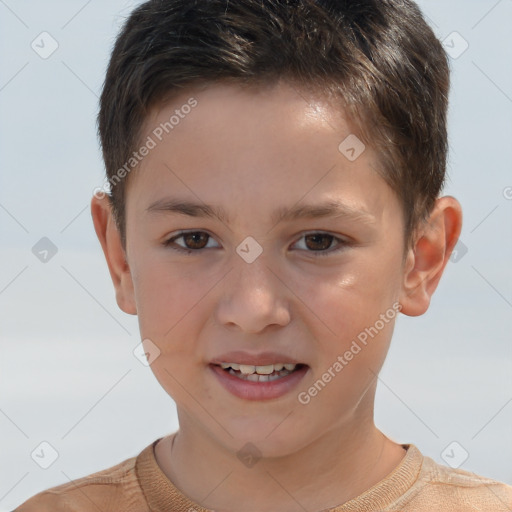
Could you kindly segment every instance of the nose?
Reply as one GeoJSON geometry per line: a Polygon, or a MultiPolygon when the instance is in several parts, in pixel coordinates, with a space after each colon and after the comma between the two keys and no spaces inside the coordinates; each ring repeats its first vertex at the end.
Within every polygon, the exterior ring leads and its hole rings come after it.
{"type": "Polygon", "coordinates": [[[249,263],[240,258],[235,263],[235,268],[228,275],[221,289],[222,295],[217,305],[216,317],[219,323],[229,328],[236,328],[246,333],[260,333],[273,327],[284,326],[290,322],[289,299],[289,291],[278,274],[268,266],[266,259],[260,256],[256,261],[249,263]]]}

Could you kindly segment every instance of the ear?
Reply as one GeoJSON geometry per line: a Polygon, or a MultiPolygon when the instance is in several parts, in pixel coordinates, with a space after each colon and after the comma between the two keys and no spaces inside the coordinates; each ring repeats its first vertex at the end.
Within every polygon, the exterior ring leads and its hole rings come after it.
{"type": "Polygon", "coordinates": [[[425,223],[419,228],[414,241],[413,247],[409,249],[404,267],[404,274],[399,303],[403,306],[401,312],[409,316],[419,316],[426,312],[430,304],[431,297],[437,287],[447,263],[460,235],[462,224],[462,209],[460,204],[454,197],[447,196],[437,199],[431,214],[425,223]]]}
{"type": "Polygon", "coordinates": [[[132,278],[125,252],[122,246],[120,233],[115,222],[108,195],[104,195],[100,198],[94,195],[91,201],[91,213],[93,220],[95,230],[103,250],[115,289],[117,303],[121,310],[126,313],[136,315],[136,307],[134,289],[132,278]]]}

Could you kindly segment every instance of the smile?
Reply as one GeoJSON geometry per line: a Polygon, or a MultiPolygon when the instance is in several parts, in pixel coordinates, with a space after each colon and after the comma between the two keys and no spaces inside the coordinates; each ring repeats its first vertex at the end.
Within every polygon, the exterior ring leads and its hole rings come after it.
{"type": "Polygon", "coordinates": [[[209,365],[210,370],[219,383],[231,394],[241,399],[254,401],[276,399],[292,392],[299,384],[309,370],[309,365],[298,363],[278,363],[261,365],[255,365],[225,362],[221,360],[209,365]]]}
{"type": "Polygon", "coordinates": [[[283,378],[291,374],[301,366],[293,363],[283,363],[264,365],[259,366],[253,365],[244,365],[236,363],[221,363],[219,366],[230,374],[242,380],[254,382],[269,382],[283,378]]]}

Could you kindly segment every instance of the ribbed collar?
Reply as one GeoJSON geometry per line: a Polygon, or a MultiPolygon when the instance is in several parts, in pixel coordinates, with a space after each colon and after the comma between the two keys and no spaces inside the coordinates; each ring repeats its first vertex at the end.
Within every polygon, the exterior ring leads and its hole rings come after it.
{"type": "MultiPolygon", "coordinates": [[[[406,492],[410,489],[417,479],[423,462],[423,456],[417,447],[412,444],[402,444],[406,451],[406,455],[391,473],[372,487],[358,496],[342,505],[330,509],[326,512],[367,512],[383,509],[392,504],[406,492]]],[[[161,438],[148,445],[138,456],[136,462],[136,471],[138,479],[151,512],[188,512],[192,509],[196,512],[211,512],[192,501],[173,485],[159,467],[155,457],[154,447],[161,438]]]]}

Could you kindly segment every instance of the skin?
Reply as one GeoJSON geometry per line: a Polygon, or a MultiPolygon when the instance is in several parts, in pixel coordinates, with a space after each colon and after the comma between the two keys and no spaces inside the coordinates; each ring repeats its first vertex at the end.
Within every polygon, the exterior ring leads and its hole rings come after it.
{"type": "Polygon", "coordinates": [[[413,317],[425,313],[461,230],[462,216],[460,203],[450,195],[438,199],[428,221],[419,228],[413,246],[404,254],[402,208],[394,192],[377,173],[378,157],[369,147],[352,163],[337,148],[352,131],[340,111],[319,97],[305,96],[283,82],[269,89],[250,90],[224,84],[189,90],[149,114],[142,141],[193,95],[199,103],[141,162],[129,179],[126,198],[127,245],[124,251],[106,198],[92,198],[91,209],[96,232],[104,251],[120,308],[128,314],[138,314],[141,338],[151,340],[161,352],[150,366],[161,385],[176,402],[180,427],[171,450],[171,439],[167,436],[155,447],[157,462],[165,474],[185,494],[204,507],[223,512],[317,511],[349,501],[387,476],[402,460],[406,451],[376,428],[373,418],[377,377],[388,351],[395,320],[389,321],[368,343],[306,406],[298,402],[297,394],[311,387],[350,347],[353,340],[398,301],[402,313],[413,317]],[[249,352],[278,351],[310,366],[299,387],[281,397],[264,401],[250,401],[231,395],[217,380],[207,366],[212,358],[238,348],[249,352]],[[319,203],[332,199],[367,213],[366,220],[337,217],[276,221],[271,218],[275,208],[319,203]],[[150,203],[167,196],[224,207],[230,219],[202,218],[173,213],[147,212],[150,203]],[[248,235],[257,240],[264,252],[250,265],[235,250],[248,235]],[[198,239],[178,238],[174,244],[192,248],[189,255],[162,244],[181,230],[201,231],[211,236],[198,239]],[[248,441],[256,446],[262,456],[253,467],[245,467],[236,454],[248,441]],[[315,240],[305,236],[320,232],[326,236],[315,240]],[[340,245],[332,235],[350,243],[340,245]]]}

